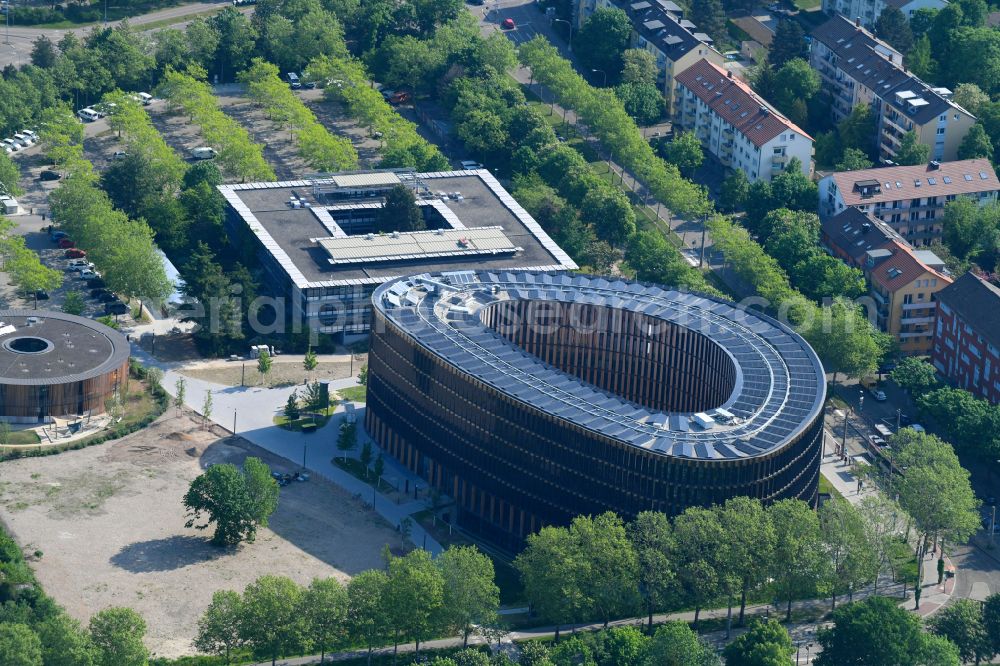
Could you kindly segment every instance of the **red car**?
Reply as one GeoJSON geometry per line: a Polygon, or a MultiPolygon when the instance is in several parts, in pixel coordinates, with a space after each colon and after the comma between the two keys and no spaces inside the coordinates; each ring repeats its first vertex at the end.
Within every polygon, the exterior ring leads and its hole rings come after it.
{"type": "Polygon", "coordinates": [[[75,247],[75,242],[68,238],[63,238],[59,241],[58,246],[63,249],[69,249],[75,247]]]}
{"type": "Polygon", "coordinates": [[[514,20],[511,18],[507,18],[502,21],[501,25],[502,29],[507,30],[513,30],[516,26],[514,20]]]}
{"type": "Polygon", "coordinates": [[[410,101],[411,97],[410,93],[404,91],[400,91],[392,95],[389,99],[389,103],[395,105],[402,104],[406,103],[410,101]]]}
{"type": "Polygon", "coordinates": [[[86,251],[76,248],[66,249],[64,256],[69,259],[80,259],[86,257],[86,251]]]}

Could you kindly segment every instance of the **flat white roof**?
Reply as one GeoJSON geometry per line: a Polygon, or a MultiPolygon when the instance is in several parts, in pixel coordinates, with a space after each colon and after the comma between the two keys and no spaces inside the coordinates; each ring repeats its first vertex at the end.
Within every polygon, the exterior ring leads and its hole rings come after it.
{"type": "Polygon", "coordinates": [[[395,185],[401,182],[397,175],[391,172],[373,172],[369,173],[335,175],[330,178],[337,187],[366,187],[384,185],[395,185]]]}
{"type": "Polygon", "coordinates": [[[391,234],[374,234],[316,239],[317,243],[328,253],[330,264],[337,265],[366,262],[485,254],[514,254],[517,250],[504,233],[502,227],[481,227],[469,229],[447,229],[412,232],[399,232],[391,234]]]}

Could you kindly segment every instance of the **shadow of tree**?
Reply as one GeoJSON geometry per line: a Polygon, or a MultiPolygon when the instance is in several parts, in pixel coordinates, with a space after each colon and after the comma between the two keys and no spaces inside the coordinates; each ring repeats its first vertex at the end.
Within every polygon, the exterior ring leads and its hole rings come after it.
{"type": "Polygon", "coordinates": [[[143,573],[174,570],[227,555],[229,551],[212,545],[206,533],[206,537],[187,535],[174,535],[169,537],[134,543],[126,545],[117,553],[111,557],[110,562],[117,567],[133,573],[143,573]]]}

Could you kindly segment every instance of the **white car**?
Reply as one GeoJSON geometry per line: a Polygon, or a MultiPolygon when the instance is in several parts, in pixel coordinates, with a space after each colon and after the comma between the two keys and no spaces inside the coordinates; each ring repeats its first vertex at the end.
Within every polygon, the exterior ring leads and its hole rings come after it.
{"type": "Polygon", "coordinates": [[[124,151],[115,151],[112,155],[112,160],[117,161],[125,159],[128,157],[128,153],[124,151]]]}
{"type": "Polygon", "coordinates": [[[26,129],[21,131],[21,133],[32,139],[37,143],[40,137],[35,131],[26,129]]]}
{"type": "Polygon", "coordinates": [[[92,108],[88,107],[78,111],[78,116],[85,122],[93,122],[99,119],[102,116],[96,111],[92,108]]]}
{"type": "Polygon", "coordinates": [[[91,268],[86,268],[79,272],[79,278],[85,280],[100,277],[100,274],[91,268]]]}
{"type": "Polygon", "coordinates": [[[191,150],[191,154],[194,159],[212,159],[217,156],[217,151],[211,147],[201,146],[202,147],[197,147],[191,150]]]}
{"type": "Polygon", "coordinates": [[[0,145],[2,147],[5,154],[12,154],[14,151],[11,147],[4,143],[0,145]]]}
{"type": "Polygon", "coordinates": [[[869,392],[874,399],[879,402],[887,401],[887,395],[881,390],[874,386],[869,388],[869,392]]]}
{"type": "Polygon", "coordinates": [[[150,105],[153,102],[154,98],[151,94],[144,92],[138,92],[137,96],[143,105],[146,106],[150,105]]]}
{"type": "Polygon", "coordinates": [[[34,138],[22,132],[14,135],[15,140],[20,141],[23,145],[28,146],[34,145],[37,141],[34,138]]]}
{"type": "Polygon", "coordinates": [[[19,151],[22,147],[20,144],[12,139],[8,138],[3,140],[2,144],[7,147],[13,152],[19,151]]]}

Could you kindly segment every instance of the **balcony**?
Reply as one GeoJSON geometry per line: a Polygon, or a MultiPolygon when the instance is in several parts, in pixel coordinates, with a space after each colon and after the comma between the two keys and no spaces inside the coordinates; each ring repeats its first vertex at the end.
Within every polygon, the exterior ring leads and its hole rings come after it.
{"type": "Polygon", "coordinates": [[[900,323],[904,325],[928,325],[934,322],[935,317],[931,316],[925,316],[923,317],[905,317],[901,318],[900,323]]]}
{"type": "Polygon", "coordinates": [[[931,302],[907,303],[902,304],[902,310],[907,311],[921,309],[936,309],[937,305],[937,301],[929,301],[931,302]]]}

